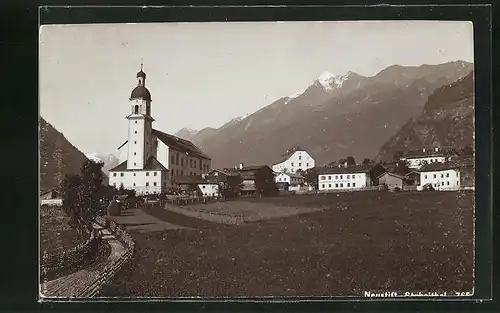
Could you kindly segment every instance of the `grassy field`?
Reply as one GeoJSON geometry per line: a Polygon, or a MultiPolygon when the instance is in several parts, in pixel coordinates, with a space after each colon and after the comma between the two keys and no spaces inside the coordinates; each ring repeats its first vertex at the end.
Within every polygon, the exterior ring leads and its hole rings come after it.
{"type": "Polygon", "coordinates": [[[192,227],[197,230],[173,230],[144,234],[132,233],[136,241],[137,250],[133,261],[127,269],[121,272],[103,294],[109,296],[148,296],[171,297],[198,296],[361,296],[364,291],[423,291],[472,291],[473,284],[473,193],[442,192],[399,193],[358,192],[321,195],[311,195],[247,199],[241,201],[261,204],[263,210],[270,205],[288,207],[321,208],[321,211],[254,222],[238,226],[221,225],[185,217],[159,208],[147,209],[148,213],[171,223],[192,227]]]}
{"type": "Polygon", "coordinates": [[[44,207],[40,209],[40,252],[42,256],[45,250],[48,253],[52,253],[60,251],[64,249],[69,249],[85,241],[84,236],[78,233],[74,228],[70,227],[68,223],[69,219],[62,210],[60,207],[44,207]]]}

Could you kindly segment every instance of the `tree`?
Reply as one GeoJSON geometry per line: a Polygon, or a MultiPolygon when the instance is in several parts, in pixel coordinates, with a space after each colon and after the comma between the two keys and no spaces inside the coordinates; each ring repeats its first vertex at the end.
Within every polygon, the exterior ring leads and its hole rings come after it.
{"type": "Polygon", "coordinates": [[[315,189],[319,188],[318,187],[318,175],[319,173],[317,169],[315,168],[311,168],[307,170],[305,175],[306,181],[309,185],[314,186],[315,189]]]}
{"type": "Polygon", "coordinates": [[[218,180],[219,188],[219,189],[221,196],[225,198],[236,197],[240,191],[243,180],[240,175],[229,175],[223,180],[218,180]]]}
{"type": "Polygon", "coordinates": [[[364,158],[362,163],[363,165],[367,165],[373,163],[373,161],[368,158],[364,158]]]}
{"type": "Polygon", "coordinates": [[[396,151],[393,156],[393,160],[397,160],[396,161],[401,159],[403,156],[403,151],[396,151]]]}
{"type": "Polygon", "coordinates": [[[305,177],[306,173],[307,172],[301,169],[298,169],[296,172],[296,174],[300,175],[304,177],[305,177]]]}
{"type": "Polygon", "coordinates": [[[96,213],[100,208],[100,201],[103,191],[103,176],[102,169],[103,163],[98,163],[88,159],[82,166],[80,171],[80,175],[76,175],[66,176],[63,183],[63,205],[65,211],[73,223],[79,227],[84,228],[88,227],[96,213]]]}
{"type": "Polygon", "coordinates": [[[407,161],[401,161],[397,162],[395,169],[394,167],[394,172],[401,175],[405,175],[409,173],[411,170],[409,167],[409,162],[407,161]]]}
{"type": "Polygon", "coordinates": [[[258,170],[255,173],[255,187],[257,191],[261,196],[278,194],[279,190],[274,180],[274,175],[263,168],[258,170]]]}
{"type": "Polygon", "coordinates": [[[349,156],[346,159],[346,161],[348,166],[352,166],[356,165],[356,162],[354,158],[355,157],[349,156]]]}

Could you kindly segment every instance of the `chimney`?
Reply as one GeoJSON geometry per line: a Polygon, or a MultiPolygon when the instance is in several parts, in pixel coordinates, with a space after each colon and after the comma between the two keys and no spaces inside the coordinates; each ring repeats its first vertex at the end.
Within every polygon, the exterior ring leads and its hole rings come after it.
{"type": "Polygon", "coordinates": [[[425,152],[425,148],[423,148],[422,151],[425,152]]]}
{"type": "Polygon", "coordinates": [[[240,163],[239,165],[239,169],[243,169],[244,165],[244,163],[240,163]]]}

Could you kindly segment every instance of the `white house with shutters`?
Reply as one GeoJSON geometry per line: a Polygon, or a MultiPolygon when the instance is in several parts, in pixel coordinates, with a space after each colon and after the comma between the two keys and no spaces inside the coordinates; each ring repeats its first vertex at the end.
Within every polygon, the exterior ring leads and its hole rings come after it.
{"type": "Polygon", "coordinates": [[[306,151],[298,146],[288,150],[282,156],[280,160],[272,166],[272,171],[280,173],[278,172],[296,173],[298,169],[305,171],[308,169],[315,167],[315,161],[311,154],[306,151]]]}
{"type": "Polygon", "coordinates": [[[436,147],[436,148],[432,149],[428,149],[424,148],[420,150],[414,151],[409,151],[400,159],[408,162],[408,167],[414,169],[418,169],[427,164],[434,163],[443,163],[447,161],[447,157],[443,151],[436,147]]]}
{"type": "Polygon", "coordinates": [[[133,189],[139,194],[162,193],[168,186],[172,185],[176,176],[200,176],[211,170],[211,159],[191,142],[152,128],[153,120],[151,112],[151,95],[146,86],[146,75],[143,71],[141,66],[141,70],[137,74],[138,84],[133,90],[129,99],[129,114],[125,117],[128,121],[128,139],[117,148],[121,163],[109,171],[109,184],[117,188],[133,189]]]}
{"type": "Polygon", "coordinates": [[[318,170],[318,191],[340,191],[359,190],[374,184],[374,179],[386,170],[379,164],[375,165],[352,165],[354,166],[341,165],[333,167],[323,167],[318,170]]]}
{"type": "Polygon", "coordinates": [[[459,166],[455,164],[447,163],[433,163],[422,166],[418,172],[420,173],[420,181],[417,186],[417,190],[423,190],[424,186],[430,184],[435,190],[448,191],[452,191],[459,190],[461,186],[461,175],[459,166]]]}

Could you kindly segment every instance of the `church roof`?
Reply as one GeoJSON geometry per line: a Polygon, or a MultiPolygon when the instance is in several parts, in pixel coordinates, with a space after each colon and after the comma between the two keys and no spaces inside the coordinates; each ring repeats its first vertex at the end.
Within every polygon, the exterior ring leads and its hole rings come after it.
{"type": "Polygon", "coordinates": [[[143,72],[142,68],[137,74],[137,76],[135,77],[140,78],[138,77],[146,78],[146,76],[145,72],[143,72]]]}
{"type": "Polygon", "coordinates": [[[155,157],[151,156],[150,156],[146,163],[144,167],[144,169],[134,170],[127,170],[127,162],[126,160],[115,167],[109,170],[111,172],[132,171],[142,171],[167,170],[155,157]]]}
{"type": "Polygon", "coordinates": [[[204,159],[211,160],[212,159],[190,141],[184,139],[153,129],[152,132],[156,137],[166,145],[174,149],[187,154],[194,157],[199,157],[204,159]]]}
{"type": "Polygon", "coordinates": [[[131,93],[130,100],[139,99],[147,100],[151,100],[151,95],[148,89],[142,85],[138,85],[140,86],[135,87],[131,93]]]}

